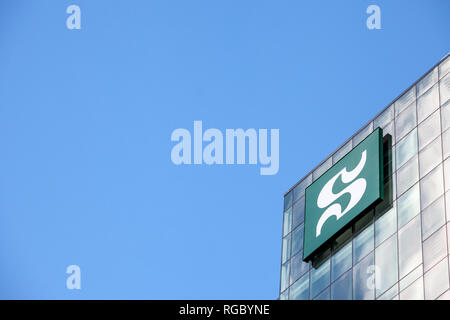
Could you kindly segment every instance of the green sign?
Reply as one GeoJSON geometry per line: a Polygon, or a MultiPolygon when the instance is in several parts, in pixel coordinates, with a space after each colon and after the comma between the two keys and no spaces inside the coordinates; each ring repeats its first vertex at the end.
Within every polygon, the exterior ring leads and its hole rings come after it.
{"type": "Polygon", "coordinates": [[[305,225],[303,259],[310,260],[312,254],[335,234],[348,224],[357,216],[375,202],[384,197],[383,178],[383,138],[382,129],[378,128],[354,148],[306,189],[305,204],[305,225]]]}

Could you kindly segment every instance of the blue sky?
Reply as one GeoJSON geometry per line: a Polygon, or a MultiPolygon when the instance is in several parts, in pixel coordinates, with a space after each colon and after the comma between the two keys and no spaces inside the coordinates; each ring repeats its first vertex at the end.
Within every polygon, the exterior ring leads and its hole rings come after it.
{"type": "Polygon", "coordinates": [[[81,1],[33,1],[1,0],[0,9],[0,298],[52,299],[274,299],[278,296],[283,193],[444,56],[449,51],[448,40],[450,36],[450,1],[236,1],[81,1]],[[202,120],[204,128],[278,128],[280,132],[280,168],[277,175],[261,176],[256,165],[175,166],[171,161],[171,132],[178,128],[193,129],[193,120],[202,120]],[[66,290],[66,267],[73,264],[80,265],[82,290],[66,290]],[[81,7],[81,30],[68,30],[66,7],[75,3],[81,7]],[[381,7],[381,30],[368,30],[366,9],[371,3],[381,7]]]}

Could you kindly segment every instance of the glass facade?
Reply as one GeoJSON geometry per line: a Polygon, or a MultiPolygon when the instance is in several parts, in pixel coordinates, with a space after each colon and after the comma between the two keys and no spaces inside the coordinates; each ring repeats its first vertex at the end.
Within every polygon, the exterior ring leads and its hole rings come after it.
{"type": "Polygon", "coordinates": [[[443,60],[339,148],[293,187],[284,197],[280,290],[279,299],[328,299],[343,300],[376,299],[450,299],[450,100],[450,57],[448,54],[443,60]],[[368,135],[378,127],[382,127],[384,136],[384,184],[385,196],[383,201],[370,208],[323,248],[308,263],[302,260],[304,224],[305,189],[368,135]]]}

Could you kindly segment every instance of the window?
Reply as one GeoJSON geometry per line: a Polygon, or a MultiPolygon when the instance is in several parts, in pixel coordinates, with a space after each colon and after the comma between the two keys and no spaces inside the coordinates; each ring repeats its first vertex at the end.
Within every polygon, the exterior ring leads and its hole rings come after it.
{"type": "Polygon", "coordinates": [[[353,146],[355,146],[365,139],[369,134],[373,132],[373,122],[370,123],[358,133],[357,134],[352,140],[353,142],[353,146]]]}
{"type": "Polygon", "coordinates": [[[437,200],[425,209],[422,214],[422,233],[423,239],[426,239],[432,234],[445,224],[446,220],[445,212],[445,208],[444,195],[437,200]]]}
{"type": "Polygon", "coordinates": [[[397,168],[400,168],[402,166],[409,160],[417,153],[417,130],[415,129],[409,133],[406,137],[399,141],[396,148],[397,154],[396,153],[397,164],[397,168]]]}
{"type": "Polygon", "coordinates": [[[434,169],[420,181],[421,197],[421,208],[424,209],[440,196],[444,193],[443,180],[443,174],[442,165],[440,165],[434,169]]]}
{"type": "Polygon", "coordinates": [[[419,150],[420,150],[440,135],[441,131],[440,118],[440,113],[441,112],[437,111],[418,126],[418,132],[419,150]]]}
{"type": "Polygon", "coordinates": [[[283,236],[285,236],[291,231],[292,217],[292,207],[291,207],[284,212],[283,227],[283,236]]]}
{"type": "Polygon", "coordinates": [[[366,229],[356,236],[353,240],[353,251],[354,249],[353,263],[355,264],[359,261],[374,249],[374,228],[372,223],[366,229]]]}
{"type": "Polygon", "coordinates": [[[380,128],[382,128],[391,122],[394,118],[394,106],[393,104],[389,107],[378,116],[374,121],[373,129],[374,128],[382,127],[380,128]]]}
{"type": "Polygon", "coordinates": [[[446,102],[448,103],[443,104],[441,108],[441,113],[442,127],[442,131],[444,131],[450,128],[450,102],[446,102]]]}
{"type": "Polygon", "coordinates": [[[417,86],[417,96],[420,96],[433,86],[438,80],[438,67],[436,67],[420,80],[416,86],[417,86]]]}
{"type": "Polygon", "coordinates": [[[290,283],[293,283],[309,270],[310,264],[311,263],[304,262],[302,259],[302,252],[297,253],[299,254],[293,255],[293,256],[291,260],[291,268],[290,279],[290,283]]]}
{"type": "Polygon", "coordinates": [[[419,183],[415,185],[401,196],[397,201],[398,205],[398,228],[400,228],[408,222],[415,216],[420,212],[420,202],[419,183]]]}
{"type": "Polygon", "coordinates": [[[332,166],[332,158],[330,157],[325,161],[313,172],[312,177],[313,181],[315,181],[317,179],[324,173],[332,166]]]}
{"type": "Polygon", "coordinates": [[[439,261],[444,258],[447,254],[447,247],[446,228],[444,227],[438,231],[433,234],[427,239],[423,242],[424,268],[425,272],[435,265],[439,261]]]}
{"type": "Polygon", "coordinates": [[[448,75],[440,81],[440,100],[441,104],[445,104],[450,98],[450,75],[448,75]]]}
{"type": "Polygon", "coordinates": [[[414,86],[399,98],[395,103],[395,112],[397,115],[413,102],[416,98],[416,87],[414,86]]]}
{"type": "Polygon", "coordinates": [[[375,225],[375,246],[379,245],[390,236],[397,231],[397,214],[395,204],[389,211],[376,220],[375,225]]]}
{"type": "Polygon", "coordinates": [[[296,201],[305,195],[305,191],[306,187],[310,185],[312,182],[312,175],[310,174],[305,178],[295,187],[293,191],[294,195],[294,201],[296,201]]]}
{"type": "Polygon", "coordinates": [[[425,299],[429,300],[433,299],[433,300],[437,298],[449,288],[449,281],[448,262],[446,258],[424,275],[425,299]]]}
{"type": "Polygon", "coordinates": [[[303,247],[303,238],[304,226],[303,224],[298,227],[292,232],[292,255],[293,255],[300,251],[303,247]]]}
{"type": "Polygon", "coordinates": [[[437,109],[439,108],[439,106],[438,85],[436,84],[417,99],[417,103],[418,121],[420,123],[424,120],[430,115],[437,109]]]}
{"type": "Polygon", "coordinates": [[[291,234],[289,234],[289,235],[284,238],[283,237],[282,246],[282,263],[285,263],[290,257],[291,239],[291,234]]]}
{"type": "Polygon", "coordinates": [[[399,230],[398,234],[399,248],[399,266],[400,278],[404,277],[422,263],[422,254],[421,231],[421,221],[420,216],[416,216],[414,219],[405,226],[399,230]]]}
{"type": "Polygon", "coordinates": [[[442,152],[441,137],[439,136],[437,138],[422,150],[419,154],[419,159],[420,177],[424,176],[428,173],[435,167],[442,162],[442,152]]]}
{"type": "Polygon", "coordinates": [[[297,281],[290,287],[289,298],[292,300],[307,300],[309,295],[309,274],[305,274],[304,276],[297,281]]]}
{"type": "Polygon", "coordinates": [[[294,203],[293,208],[293,225],[292,227],[294,228],[300,224],[303,223],[304,219],[305,201],[305,197],[301,197],[298,201],[294,203]]]}
{"type": "Polygon", "coordinates": [[[333,164],[337,163],[337,162],[345,156],[348,152],[352,150],[352,141],[350,140],[342,147],[337,151],[335,153],[333,156],[333,164]]]}
{"type": "Polygon", "coordinates": [[[336,280],[339,277],[346,271],[350,269],[352,266],[352,242],[349,242],[332,256],[332,281],[336,280]]]}
{"type": "Polygon", "coordinates": [[[396,135],[397,141],[404,137],[407,133],[411,131],[417,124],[416,109],[416,105],[415,101],[398,115],[396,121],[395,119],[396,127],[396,135]]]}
{"type": "Polygon", "coordinates": [[[286,263],[282,265],[281,272],[281,286],[280,291],[282,291],[286,290],[289,284],[289,276],[290,266],[289,262],[286,262],[286,263]]]}
{"type": "Polygon", "coordinates": [[[353,269],[353,296],[355,300],[365,300],[374,299],[374,293],[375,273],[368,272],[370,266],[374,266],[374,257],[372,253],[356,264],[353,269]]]}
{"type": "Polygon", "coordinates": [[[329,259],[326,261],[316,269],[314,268],[311,269],[311,297],[315,297],[318,294],[330,284],[330,261],[329,259]]]}
{"type": "Polygon", "coordinates": [[[416,156],[410,160],[402,167],[397,171],[397,195],[401,195],[417,182],[419,178],[418,157],[416,156]]]}
{"type": "Polygon", "coordinates": [[[375,257],[376,273],[375,277],[376,281],[376,295],[377,297],[381,295],[398,281],[397,241],[397,237],[398,236],[394,235],[388,239],[375,249],[375,257]]]}
{"type": "Polygon", "coordinates": [[[400,299],[403,300],[423,300],[424,298],[423,278],[421,277],[415,281],[408,287],[403,291],[400,294],[400,299]]]}
{"type": "Polygon", "coordinates": [[[332,284],[331,289],[331,299],[334,300],[351,300],[352,298],[352,270],[349,270],[332,284]]]}

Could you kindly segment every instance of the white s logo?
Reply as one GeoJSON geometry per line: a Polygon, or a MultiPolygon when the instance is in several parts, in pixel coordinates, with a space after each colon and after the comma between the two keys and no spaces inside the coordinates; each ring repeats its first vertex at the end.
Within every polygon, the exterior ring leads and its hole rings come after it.
{"type": "Polygon", "coordinates": [[[343,212],[340,204],[336,203],[327,208],[320,218],[316,228],[316,238],[321,234],[322,225],[331,217],[335,215],[337,220],[339,219],[354,207],[360,200],[365,192],[367,183],[363,177],[356,180],[351,184],[335,195],[332,190],[335,181],[341,176],[342,182],[347,184],[353,181],[360,174],[364,167],[366,162],[366,150],[364,150],[361,155],[361,159],[357,166],[352,171],[347,172],[346,168],[343,169],[327,182],[320,192],[317,201],[318,208],[325,208],[346,193],[350,193],[350,201],[343,212]]]}

